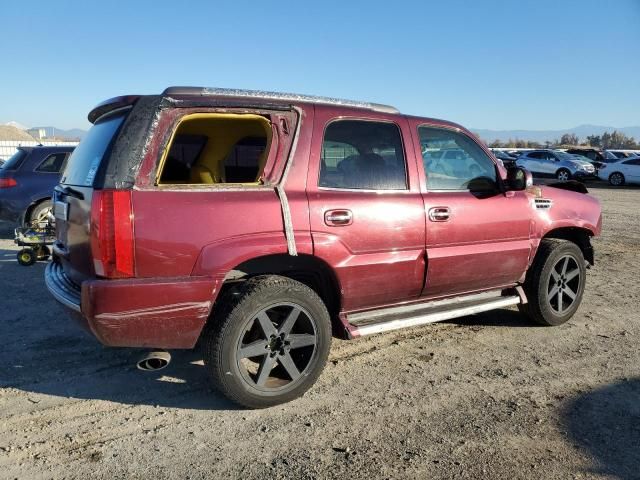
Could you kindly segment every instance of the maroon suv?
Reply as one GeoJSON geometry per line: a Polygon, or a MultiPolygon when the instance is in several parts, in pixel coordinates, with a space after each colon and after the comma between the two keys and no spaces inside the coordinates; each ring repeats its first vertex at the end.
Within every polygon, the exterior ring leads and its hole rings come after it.
{"type": "Polygon", "coordinates": [[[597,200],[566,185],[532,187],[529,174],[520,168],[505,169],[467,129],[447,121],[403,115],[390,106],[309,96],[208,88],[172,87],[160,95],[116,97],[101,104],[88,114],[93,127],[72,155],[54,196],[57,235],[53,262],[46,268],[45,281],[53,297],[74,311],[88,329],[106,346],[192,349],[199,340],[204,346],[206,366],[215,385],[228,397],[248,407],[262,407],[285,402],[303,394],[322,372],[334,333],[350,338],[442,320],[513,305],[538,324],[557,325],[565,322],[576,312],[584,292],[586,267],[594,261],[589,238],[601,232],[601,210],[597,200]]]}

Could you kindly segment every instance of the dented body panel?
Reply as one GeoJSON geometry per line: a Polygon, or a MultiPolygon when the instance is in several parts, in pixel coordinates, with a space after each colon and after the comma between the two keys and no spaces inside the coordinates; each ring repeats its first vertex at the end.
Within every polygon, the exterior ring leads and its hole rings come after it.
{"type": "Polygon", "coordinates": [[[87,281],[82,284],[82,297],[81,311],[89,329],[101,343],[111,346],[169,348],[190,348],[194,347],[205,324],[222,283],[223,277],[180,277],[182,278],[119,280],[95,280],[87,281]]]}

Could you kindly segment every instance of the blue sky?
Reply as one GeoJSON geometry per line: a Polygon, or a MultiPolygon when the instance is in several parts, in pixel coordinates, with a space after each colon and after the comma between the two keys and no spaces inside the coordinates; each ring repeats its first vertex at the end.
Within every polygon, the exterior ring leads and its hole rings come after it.
{"type": "Polygon", "coordinates": [[[0,29],[0,123],[14,120],[28,126],[53,125],[60,128],[89,127],[85,114],[97,103],[108,97],[130,93],[156,93],[170,85],[200,85],[289,91],[391,103],[407,113],[446,118],[474,128],[507,129],[563,129],[586,123],[618,127],[640,125],[640,0],[416,1],[311,2],[233,1],[33,1],[25,2],[2,2],[0,29]]]}

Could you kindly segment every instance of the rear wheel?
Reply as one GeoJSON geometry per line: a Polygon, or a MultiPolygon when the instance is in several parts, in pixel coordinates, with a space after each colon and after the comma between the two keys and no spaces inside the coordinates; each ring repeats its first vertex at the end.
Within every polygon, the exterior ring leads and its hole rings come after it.
{"type": "Polygon", "coordinates": [[[566,240],[554,239],[543,239],[540,245],[533,264],[526,277],[524,288],[529,303],[519,306],[520,310],[528,317],[537,323],[548,326],[562,325],[572,317],[580,305],[584,291],[586,274],[585,262],[581,249],[574,243],[566,240]]]}
{"type": "Polygon", "coordinates": [[[571,174],[569,170],[564,168],[561,169],[556,172],[556,176],[557,180],[562,181],[567,181],[571,179],[571,174]]]}
{"type": "Polygon", "coordinates": [[[613,172],[609,177],[609,183],[613,186],[620,186],[624,185],[625,181],[625,178],[623,174],[619,172],[613,172]]]}
{"type": "Polygon", "coordinates": [[[324,368],[331,344],[331,325],[329,315],[324,304],[315,292],[305,285],[289,278],[277,276],[261,276],[252,278],[227,295],[204,334],[205,363],[215,386],[226,396],[235,402],[250,408],[262,408],[290,401],[304,394],[314,383],[324,368]]]}
{"type": "Polygon", "coordinates": [[[30,225],[44,223],[48,222],[48,216],[52,209],[52,202],[49,200],[45,200],[45,201],[38,203],[30,212],[28,220],[30,225]]]}

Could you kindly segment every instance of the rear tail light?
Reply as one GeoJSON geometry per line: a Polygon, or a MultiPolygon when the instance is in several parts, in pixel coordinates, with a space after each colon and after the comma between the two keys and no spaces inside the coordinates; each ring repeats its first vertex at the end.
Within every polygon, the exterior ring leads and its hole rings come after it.
{"type": "Polygon", "coordinates": [[[133,277],[135,272],[133,224],[133,214],[131,200],[131,190],[97,190],[93,192],[91,211],[91,248],[96,275],[108,278],[124,278],[133,277]]]}
{"type": "Polygon", "coordinates": [[[9,188],[17,186],[17,181],[13,178],[0,178],[0,188],[9,188]]]}

